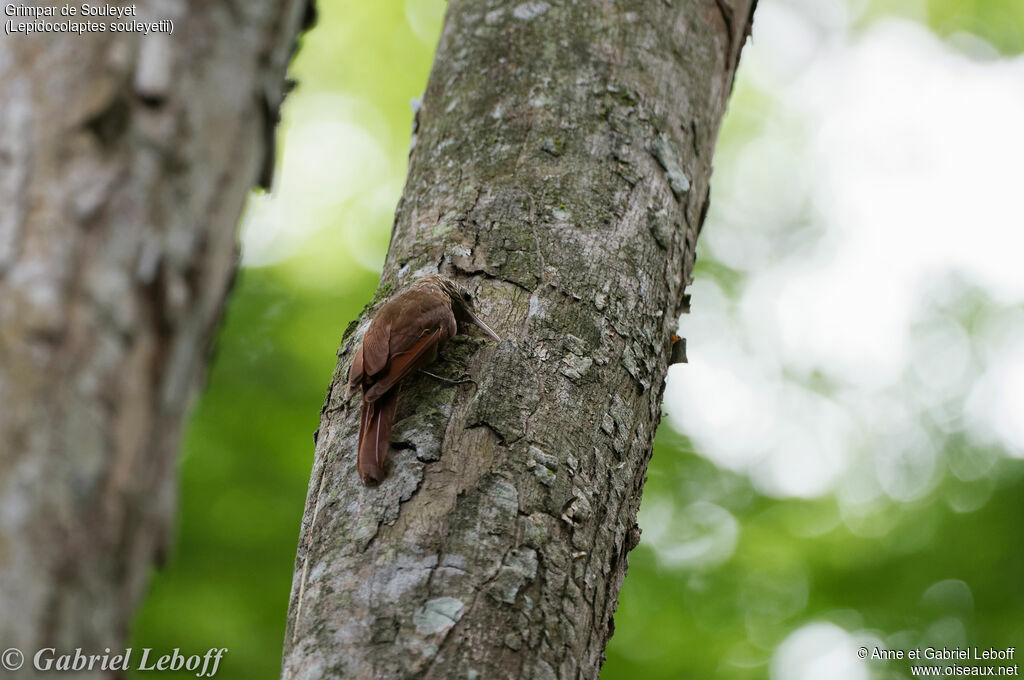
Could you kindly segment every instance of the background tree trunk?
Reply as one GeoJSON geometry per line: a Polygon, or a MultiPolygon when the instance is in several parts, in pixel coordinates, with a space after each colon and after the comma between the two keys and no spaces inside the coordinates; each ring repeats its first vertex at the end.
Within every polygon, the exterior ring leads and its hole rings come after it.
{"type": "Polygon", "coordinates": [[[476,335],[456,337],[434,369],[454,378],[467,371],[475,382],[452,386],[421,375],[410,380],[400,396],[390,476],[379,488],[363,488],[355,470],[358,404],[343,401],[347,366],[374,309],[370,308],[345,333],[321,420],[293,584],[283,668],[285,678],[597,678],[629,552],[640,537],[634,521],[657,423],[673,333],[685,303],[696,240],[708,203],[708,183],[715,140],[742,45],[749,33],[753,1],[676,0],[672,2],[480,3],[452,0],[418,121],[409,174],[375,304],[423,274],[439,270],[458,277],[476,291],[479,312],[505,339],[496,345],[476,335]]]}
{"type": "Polygon", "coordinates": [[[168,1],[139,3],[137,21],[173,20],[174,34],[6,35],[0,41],[0,558],[0,646],[20,647],[27,655],[41,647],[83,648],[86,653],[119,648],[153,564],[168,546],[176,495],[176,454],[184,412],[200,380],[237,260],[236,225],[248,191],[273,160],[272,135],[287,66],[307,0],[226,2],[168,1]]]}

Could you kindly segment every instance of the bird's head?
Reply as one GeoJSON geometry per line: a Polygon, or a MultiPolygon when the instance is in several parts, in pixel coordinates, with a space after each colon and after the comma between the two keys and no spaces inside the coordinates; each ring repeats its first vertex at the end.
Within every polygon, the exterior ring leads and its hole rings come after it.
{"type": "Polygon", "coordinates": [[[473,297],[467,289],[448,278],[438,274],[432,274],[424,277],[414,284],[418,287],[432,288],[441,292],[448,297],[457,320],[461,322],[471,322],[479,327],[494,340],[500,342],[500,337],[485,323],[475,314],[473,297]]]}

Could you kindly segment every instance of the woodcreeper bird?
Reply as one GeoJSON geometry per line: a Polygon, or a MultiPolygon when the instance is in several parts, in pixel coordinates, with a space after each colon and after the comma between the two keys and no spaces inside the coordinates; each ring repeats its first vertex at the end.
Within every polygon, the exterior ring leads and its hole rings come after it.
{"type": "Polygon", "coordinates": [[[400,294],[383,305],[372,320],[355,355],[349,371],[346,400],[361,388],[362,396],[358,450],[358,472],[364,484],[380,483],[385,477],[385,465],[401,380],[434,361],[443,347],[459,330],[459,326],[472,322],[493,339],[500,342],[499,336],[474,314],[472,297],[467,290],[444,276],[433,274],[421,277],[400,294]]]}

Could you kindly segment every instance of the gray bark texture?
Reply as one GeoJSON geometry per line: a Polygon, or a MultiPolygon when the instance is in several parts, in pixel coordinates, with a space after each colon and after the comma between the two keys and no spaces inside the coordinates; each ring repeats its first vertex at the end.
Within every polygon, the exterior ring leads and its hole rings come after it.
{"type": "Polygon", "coordinates": [[[597,678],[626,568],[626,554],[640,540],[636,520],[679,314],[685,310],[697,236],[706,211],[713,150],[741,49],[750,30],[752,0],[666,0],[487,3],[451,0],[415,131],[409,174],[376,299],[344,335],[318,430],[313,471],[300,536],[284,651],[284,678],[597,678]],[[431,370],[452,379],[468,373],[473,382],[451,385],[420,374],[403,386],[394,430],[390,476],[377,488],[364,488],[356,473],[358,401],[344,402],[347,369],[375,308],[421,275],[441,271],[475,291],[478,313],[504,337],[496,344],[477,334],[456,336],[431,370]]]}
{"type": "Polygon", "coordinates": [[[247,194],[273,157],[271,134],[306,0],[248,0],[236,3],[166,0],[138,4],[138,21],[173,20],[174,33],[37,34],[0,36],[0,591],[0,648],[19,647],[27,656],[42,646],[96,653],[120,648],[154,563],[161,559],[173,530],[179,434],[188,403],[200,383],[237,260],[236,225],[247,194]]]}

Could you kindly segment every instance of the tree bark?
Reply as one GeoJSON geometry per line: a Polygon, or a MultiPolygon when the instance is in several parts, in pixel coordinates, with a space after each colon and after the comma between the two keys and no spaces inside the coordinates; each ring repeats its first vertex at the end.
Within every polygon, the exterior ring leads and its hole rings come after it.
{"type": "Polygon", "coordinates": [[[376,301],[346,332],[322,414],[296,563],[284,653],[284,678],[597,678],[629,552],[640,538],[635,518],[656,428],[678,315],[685,310],[696,241],[708,204],[708,185],[715,140],[755,3],[750,0],[677,0],[660,2],[484,3],[452,0],[415,130],[409,171],[376,301]],[[358,403],[343,400],[350,359],[378,303],[423,274],[440,271],[459,279],[476,293],[478,313],[505,338],[497,345],[472,334],[452,340],[435,369],[453,379],[467,372],[474,381],[453,386],[422,375],[408,380],[401,393],[394,431],[391,474],[378,489],[361,486],[356,471],[358,403]]]}
{"type": "Polygon", "coordinates": [[[137,4],[138,14],[118,21],[173,21],[174,33],[134,33],[5,35],[0,42],[0,543],[0,647],[17,646],[27,655],[42,647],[118,652],[153,565],[168,547],[176,495],[176,454],[184,413],[202,377],[210,344],[237,262],[236,224],[248,192],[273,157],[272,135],[287,68],[307,0],[250,0],[232,3],[169,0],[137,4]]]}

